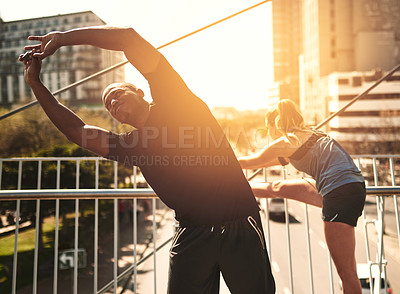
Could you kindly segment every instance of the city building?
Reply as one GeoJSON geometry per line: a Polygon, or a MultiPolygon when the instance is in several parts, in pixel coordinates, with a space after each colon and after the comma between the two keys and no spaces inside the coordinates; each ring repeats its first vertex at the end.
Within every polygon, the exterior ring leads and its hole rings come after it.
{"type": "MultiPolygon", "coordinates": [[[[281,85],[283,84],[279,82],[275,82],[268,88],[267,93],[267,100],[265,105],[267,109],[270,109],[276,106],[279,101],[279,100],[289,98],[290,100],[290,96],[287,96],[283,93],[285,93],[285,85],[281,85]]],[[[294,100],[298,105],[298,101],[295,101],[295,99],[291,99],[294,100]]]]}
{"type": "Polygon", "coordinates": [[[225,119],[229,120],[233,119],[238,115],[238,111],[237,109],[233,107],[229,107],[217,106],[218,107],[214,107],[212,110],[213,115],[218,119],[225,119]]]}
{"type": "Polygon", "coordinates": [[[329,102],[324,94],[326,83],[323,79],[330,74],[358,71],[362,72],[376,70],[388,71],[400,62],[400,1],[396,0],[302,0],[301,7],[302,11],[303,49],[300,59],[300,106],[308,121],[316,124],[324,119],[329,112],[328,107],[329,102]]]}
{"type": "MultiPolygon", "coordinates": [[[[27,40],[28,35],[43,35],[51,31],[63,31],[79,27],[99,25],[105,25],[104,21],[91,11],[81,12],[5,22],[0,17],[0,107],[11,107],[32,100],[33,96],[29,87],[24,80],[24,65],[17,60],[19,55],[24,52],[24,45],[35,43],[27,40]]],[[[122,61],[124,57],[122,52],[104,50],[84,45],[86,46],[74,46],[62,47],[53,55],[43,61],[41,78],[45,85],[53,92],[107,67],[122,61]]],[[[60,98],[72,105],[93,104],[101,104],[101,95],[105,86],[115,81],[123,81],[125,77],[125,71],[122,67],[60,94],[60,98]]]]}
{"type": "Polygon", "coordinates": [[[298,60],[302,49],[301,8],[301,0],[272,0],[272,19],[273,41],[274,75],[274,80],[277,85],[273,85],[275,89],[279,89],[279,96],[282,97],[291,99],[297,103],[299,103],[299,64],[298,60]]]}
{"type": "MultiPolygon", "coordinates": [[[[347,149],[351,154],[359,154],[366,153],[375,154],[396,153],[400,153],[400,71],[381,83],[366,96],[350,106],[347,110],[334,118],[329,122],[328,132],[347,149]]],[[[385,72],[375,70],[366,72],[351,72],[333,73],[321,79],[322,87],[326,92],[323,95],[328,102],[328,107],[329,115],[336,112],[340,109],[355,97],[364,91],[385,74],[385,72]]]]}

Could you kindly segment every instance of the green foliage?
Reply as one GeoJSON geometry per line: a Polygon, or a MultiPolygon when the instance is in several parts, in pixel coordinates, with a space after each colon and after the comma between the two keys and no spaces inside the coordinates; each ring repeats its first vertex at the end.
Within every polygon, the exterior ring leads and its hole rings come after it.
{"type": "MultiPolygon", "coordinates": [[[[18,262],[18,286],[23,285],[30,284],[32,275],[33,263],[33,252],[35,244],[35,228],[30,228],[19,233],[18,242],[18,260],[23,260],[23,262],[18,262]]],[[[15,235],[10,235],[8,236],[3,236],[0,240],[0,293],[8,293],[11,287],[12,267],[12,263],[14,251],[14,247],[15,235]]],[[[43,238],[45,245],[40,251],[39,258],[39,262],[43,264],[44,261],[51,259],[52,255],[54,239],[53,237],[55,229],[54,222],[48,222],[43,225],[43,238]]],[[[39,271],[39,278],[44,275],[43,271],[39,271]]]]}
{"type": "MultiPolygon", "coordinates": [[[[57,144],[66,144],[68,141],[49,121],[41,109],[35,106],[35,107],[0,121],[0,128],[1,132],[0,141],[0,157],[26,156],[29,155],[33,152],[41,148],[45,148],[57,144]]],[[[7,113],[3,109],[0,113],[7,113]]]]}
{"type": "MultiPolygon", "coordinates": [[[[20,233],[18,239],[18,253],[34,250],[35,244],[35,229],[31,228],[20,233]]],[[[0,238],[0,256],[13,256],[14,252],[15,235],[11,235],[0,238]]],[[[55,226],[53,222],[48,222],[43,225],[43,233],[48,234],[54,234],[55,226]]],[[[53,240],[52,238],[46,238],[46,244],[50,245],[53,240]]]]}
{"type": "MultiPolygon", "coordinates": [[[[30,108],[0,121],[0,157],[13,157],[30,156],[34,153],[47,148],[58,145],[64,145],[71,144],[61,132],[57,130],[41,108],[36,105],[30,108]]],[[[113,126],[113,121],[107,112],[103,110],[82,109],[76,111],[77,115],[83,119],[88,124],[94,125],[111,130],[113,126]]],[[[0,114],[4,114],[9,111],[5,109],[0,109],[0,114]]]]}

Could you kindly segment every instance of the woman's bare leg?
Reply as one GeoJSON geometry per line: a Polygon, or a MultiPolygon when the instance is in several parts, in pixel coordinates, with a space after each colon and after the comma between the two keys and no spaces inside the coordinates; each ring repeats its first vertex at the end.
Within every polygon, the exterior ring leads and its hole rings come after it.
{"type": "Polygon", "coordinates": [[[338,273],[342,281],[343,289],[343,294],[362,294],[361,285],[357,275],[356,261],[355,256],[355,234],[354,227],[345,223],[335,222],[324,222],[325,239],[338,273]]]}
{"type": "Polygon", "coordinates": [[[318,192],[315,186],[315,181],[311,179],[295,179],[293,180],[282,180],[271,182],[264,183],[256,182],[250,182],[251,187],[255,196],[262,198],[274,198],[278,197],[291,199],[299,201],[312,205],[319,207],[322,207],[322,196],[318,192]]]}
{"type": "MultiPolygon", "coordinates": [[[[361,285],[357,275],[355,255],[355,236],[354,227],[340,222],[324,222],[324,227],[326,242],[333,260],[343,284],[343,293],[348,294],[361,294],[361,285]]],[[[276,198],[274,197],[286,198],[295,200],[319,207],[322,207],[322,197],[317,191],[315,187],[315,181],[308,179],[297,179],[295,180],[285,180],[275,181],[270,183],[250,182],[251,187],[255,196],[263,198],[276,198]]]]}

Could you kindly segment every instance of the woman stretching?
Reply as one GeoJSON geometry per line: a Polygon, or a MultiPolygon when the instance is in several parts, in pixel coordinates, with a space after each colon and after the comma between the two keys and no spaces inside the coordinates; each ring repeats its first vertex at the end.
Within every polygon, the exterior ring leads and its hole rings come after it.
{"type": "Polygon", "coordinates": [[[244,169],[252,169],[290,163],[297,169],[310,175],[315,181],[318,194],[313,186],[313,182],[307,183],[303,180],[286,181],[270,183],[252,183],[254,194],[258,197],[286,197],[322,207],[325,237],[329,250],[343,284],[343,294],[361,294],[361,286],[357,275],[355,253],[355,228],[358,218],[362,213],[365,201],[366,191],[363,176],[343,147],[325,133],[307,128],[302,117],[295,104],[290,100],[281,100],[276,107],[268,112],[266,116],[266,122],[269,134],[275,140],[257,154],[239,158],[239,162],[244,169]]]}

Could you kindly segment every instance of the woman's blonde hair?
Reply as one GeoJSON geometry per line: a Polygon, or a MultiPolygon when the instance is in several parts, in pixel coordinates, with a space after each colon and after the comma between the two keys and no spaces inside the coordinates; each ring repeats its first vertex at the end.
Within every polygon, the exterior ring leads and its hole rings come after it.
{"type": "Polygon", "coordinates": [[[266,126],[274,126],[275,128],[275,122],[276,118],[278,115],[278,109],[274,108],[268,111],[267,112],[265,116],[265,120],[266,126]]]}
{"type": "Polygon", "coordinates": [[[305,130],[306,128],[305,124],[304,119],[295,103],[291,100],[287,99],[282,99],[284,100],[280,100],[276,107],[267,112],[266,117],[266,124],[275,126],[277,130],[283,134],[283,135],[287,136],[288,133],[291,133],[296,130],[305,130]]]}

